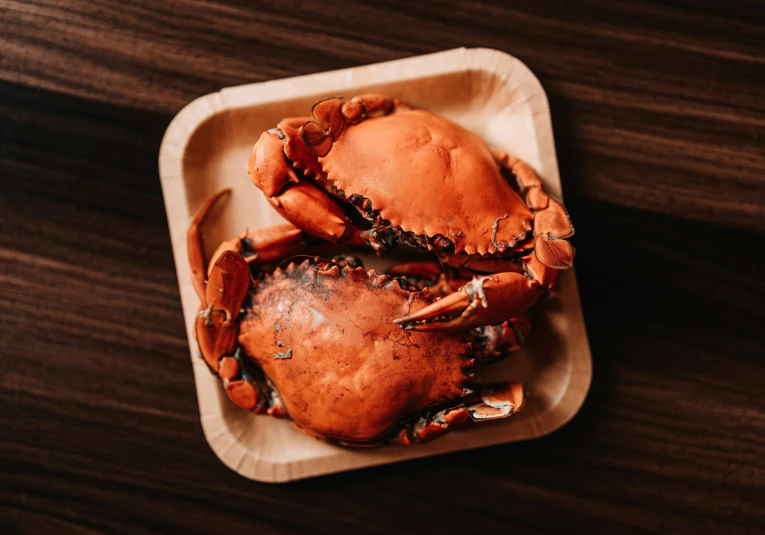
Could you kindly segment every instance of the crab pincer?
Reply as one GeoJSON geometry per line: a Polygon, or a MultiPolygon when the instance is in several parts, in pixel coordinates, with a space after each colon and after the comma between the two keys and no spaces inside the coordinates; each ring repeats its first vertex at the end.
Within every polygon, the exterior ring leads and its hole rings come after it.
{"type": "Polygon", "coordinates": [[[513,272],[506,272],[474,278],[455,292],[443,297],[432,304],[414,313],[393,320],[404,328],[419,331],[435,331],[444,332],[465,330],[486,325],[496,325],[529,309],[537,300],[542,293],[539,282],[528,278],[522,274],[513,272]]]}

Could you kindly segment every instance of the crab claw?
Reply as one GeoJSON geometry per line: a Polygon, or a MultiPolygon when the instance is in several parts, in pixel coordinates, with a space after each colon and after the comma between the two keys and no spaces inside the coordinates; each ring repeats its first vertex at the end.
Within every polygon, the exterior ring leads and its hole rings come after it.
{"type": "Polygon", "coordinates": [[[232,354],[236,346],[238,331],[236,321],[250,285],[250,273],[248,265],[242,257],[231,251],[225,251],[215,263],[208,280],[204,296],[204,306],[198,314],[195,330],[201,353],[207,364],[217,373],[219,369],[219,358],[232,354]]]}
{"type": "Polygon", "coordinates": [[[466,330],[481,326],[500,324],[509,318],[517,316],[531,307],[542,293],[539,282],[514,272],[503,272],[480,278],[476,277],[457,291],[410,315],[393,320],[403,328],[420,331],[443,332],[466,330]]]}
{"type": "Polygon", "coordinates": [[[574,247],[565,239],[573,236],[574,230],[567,212],[561,204],[551,197],[546,208],[535,212],[534,217],[535,255],[542,264],[551,268],[561,270],[572,267],[574,258],[574,247]]]}
{"type": "Polygon", "coordinates": [[[401,444],[406,446],[421,443],[425,443],[446,433],[453,427],[464,423],[469,419],[470,415],[468,410],[462,403],[456,407],[445,409],[434,414],[423,417],[410,424],[401,429],[391,442],[401,444]]]}
{"type": "Polygon", "coordinates": [[[524,393],[522,385],[518,383],[492,385],[481,388],[479,394],[471,393],[458,405],[425,416],[406,425],[391,438],[389,442],[407,445],[427,442],[444,434],[453,428],[465,423],[469,420],[478,422],[504,418],[511,416],[520,410],[524,403],[524,393]]]}

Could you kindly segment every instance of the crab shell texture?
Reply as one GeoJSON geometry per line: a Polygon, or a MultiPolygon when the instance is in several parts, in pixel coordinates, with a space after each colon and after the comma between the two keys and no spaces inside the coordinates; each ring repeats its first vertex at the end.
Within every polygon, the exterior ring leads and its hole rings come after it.
{"type": "Polygon", "coordinates": [[[454,252],[486,255],[512,249],[525,239],[532,228],[533,214],[503,175],[492,150],[479,136],[449,120],[428,111],[403,107],[402,111],[383,116],[368,118],[346,127],[333,143],[330,151],[319,160],[328,182],[347,197],[355,193],[369,200],[382,218],[406,232],[429,237],[443,236],[455,243],[454,252]]]}
{"type": "Polygon", "coordinates": [[[334,266],[328,269],[321,269],[306,263],[277,270],[254,283],[245,315],[240,324],[239,344],[248,356],[260,366],[278,393],[289,416],[299,428],[317,437],[353,444],[369,443],[381,438],[407,416],[415,416],[426,407],[463,396],[463,385],[469,379],[472,365],[471,344],[465,334],[430,334],[401,329],[384,319],[409,314],[433,302],[430,292],[405,289],[397,279],[356,268],[334,266]]]}
{"type": "MultiPolygon", "coordinates": [[[[480,254],[509,253],[528,237],[534,217],[530,209],[503,175],[495,154],[478,135],[445,118],[425,110],[411,108],[391,98],[394,107],[391,113],[367,115],[346,122],[339,131],[337,121],[326,120],[334,123],[328,152],[318,158],[320,168],[306,161],[292,140],[284,146],[285,157],[308,176],[316,179],[327,189],[349,199],[357,195],[369,200],[380,217],[404,232],[428,238],[443,237],[454,243],[453,253],[480,254]]],[[[305,124],[303,130],[322,121],[319,106],[356,104],[356,98],[350,101],[334,98],[319,102],[313,107],[315,120],[305,124]]],[[[250,159],[250,169],[264,169],[262,149],[257,144],[250,159]]],[[[259,172],[252,176],[256,184],[267,172],[259,172]]],[[[266,193],[276,193],[265,186],[266,193]]]]}

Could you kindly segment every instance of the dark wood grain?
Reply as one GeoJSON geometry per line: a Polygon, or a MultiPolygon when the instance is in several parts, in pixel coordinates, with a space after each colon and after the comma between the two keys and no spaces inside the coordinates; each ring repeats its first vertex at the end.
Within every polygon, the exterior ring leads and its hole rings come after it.
{"type": "Polygon", "coordinates": [[[0,7],[0,185],[0,458],[0,533],[190,532],[337,533],[754,533],[765,527],[765,382],[763,177],[763,11],[755,4],[533,3],[409,6],[388,3],[329,10],[339,4],[293,2],[215,5],[203,2],[99,2],[1,2],[0,7]],[[516,54],[537,72],[550,95],[566,200],[577,227],[577,271],[594,358],[594,383],[584,408],[567,427],[542,439],[280,485],[249,482],[225,468],[205,443],[200,425],[156,163],[160,139],[173,113],[193,97],[223,86],[395,58],[462,45],[495,47],[516,54]]]}

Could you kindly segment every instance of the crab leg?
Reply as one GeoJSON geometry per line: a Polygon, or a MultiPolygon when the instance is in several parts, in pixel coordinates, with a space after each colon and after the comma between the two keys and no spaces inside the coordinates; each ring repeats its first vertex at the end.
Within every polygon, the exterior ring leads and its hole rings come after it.
{"type": "Polygon", "coordinates": [[[212,271],[215,262],[224,251],[233,251],[244,257],[248,264],[257,261],[262,264],[275,261],[294,253],[298,252],[305,243],[305,236],[300,229],[290,224],[281,224],[251,232],[247,231],[236,238],[222,242],[213,254],[209,266],[205,266],[204,254],[202,244],[202,226],[214,205],[222,198],[230,193],[231,189],[224,189],[208,199],[198,211],[192,220],[187,232],[187,250],[192,277],[192,282],[200,301],[204,301],[208,272],[212,271]]]}
{"type": "Polygon", "coordinates": [[[217,201],[223,197],[230,194],[231,189],[225,189],[208,199],[198,211],[192,220],[187,231],[187,251],[191,273],[192,283],[200,301],[204,301],[205,297],[206,271],[203,249],[201,241],[201,227],[210,211],[217,201]]]}
{"type": "Polygon", "coordinates": [[[284,411],[278,396],[260,380],[238,347],[238,319],[245,298],[250,288],[251,275],[249,264],[257,261],[261,263],[273,261],[297,251],[303,243],[302,232],[291,225],[280,225],[241,235],[239,238],[223,242],[216,252],[209,269],[205,269],[205,263],[201,240],[201,227],[213,205],[230,190],[223,190],[208,200],[194,217],[187,233],[188,254],[192,273],[192,280],[201,302],[194,330],[202,357],[211,370],[221,378],[228,397],[238,406],[244,409],[283,416],[284,411]]]}
{"type": "Polygon", "coordinates": [[[495,158],[500,165],[511,172],[516,178],[519,186],[521,195],[534,213],[534,239],[535,255],[540,263],[550,268],[561,270],[570,268],[573,264],[574,250],[567,238],[573,236],[574,230],[567,212],[563,206],[544,191],[542,183],[535,171],[526,163],[518,158],[503,151],[494,150],[495,158]]]}
{"type": "MultiPolygon", "coordinates": [[[[439,256],[440,263],[456,270],[461,276],[461,278],[466,278],[464,274],[489,274],[498,272],[513,271],[520,273],[524,272],[523,266],[520,257],[481,257],[480,255],[452,254],[445,253],[439,256]]],[[[527,256],[533,251],[533,239],[528,239],[529,244],[523,242],[517,247],[518,251],[513,253],[520,255],[526,254],[527,256]]],[[[467,275],[467,280],[471,277],[467,275]]]]}
{"type": "Polygon", "coordinates": [[[324,99],[313,105],[312,112],[313,120],[305,124],[301,132],[301,136],[306,144],[316,156],[324,156],[331,150],[332,142],[336,140],[348,124],[353,124],[365,118],[380,116],[407,110],[411,108],[396,99],[377,94],[363,94],[355,97],[348,101],[341,97],[332,97],[324,99]]]}
{"type": "Polygon", "coordinates": [[[225,251],[229,250],[237,253],[244,258],[249,265],[256,263],[260,265],[274,262],[296,253],[306,244],[305,236],[302,231],[291,224],[287,223],[264,228],[254,231],[246,231],[236,238],[222,242],[212,256],[213,261],[225,251]]]}
{"type": "Polygon", "coordinates": [[[463,403],[455,407],[445,409],[431,415],[430,414],[420,418],[402,427],[390,441],[392,443],[396,443],[404,445],[409,445],[426,442],[444,434],[453,426],[464,423],[470,418],[470,414],[467,408],[463,403]]]}
{"type": "Polygon", "coordinates": [[[227,395],[236,405],[245,409],[254,409],[259,400],[258,386],[248,377],[237,349],[238,326],[237,321],[241,308],[250,286],[250,270],[244,259],[233,251],[224,251],[214,264],[210,273],[201,307],[195,325],[195,335],[203,358],[211,370],[222,378],[227,395]]]}
{"type": "Polygon", "coordinates": [[[444,434],[453,427],[466,422],[470,419],[474,421],[485,421],[503,418],[513,415],[524,405],[524,394],[522,385],[517,383],[485,386],[476,394],[474,393],[463,398],[463,403],[425,416],[405,425],[393,435],[389,442],[407,445],[426,442],[444,434]]]}
{"type": "Polygon", "coordinates": [[[411,262],[405,262],[393,265],[387,271],[390,275],[406,277],[408,281],[413,283],[421,288],[427,288],[434,297],[441,297],[451,294],[455,291],[455,282],[457,282],[457,288],[467,281],[461,281],[450,280],[442,267],[438,263],[429,261],[413,261],[411,262]]]}
{"type": "Polygon", "coordinates": [[[202,356],[209,368],[220,377],[227,395],[236,406],[246,410],[253,410],[257,413],[265,412],[273,416],[285,416],[286,412],[278,395],[265,381],[260,371],[242,353],[237,341],[238,331],[237,320],[250,284],[250,274],[248,265],[242,257],[232,251],[224,251],[214,264],[211,270],[202,306],[198,314],[195,326],[195,333],[202,356]]]}
{"type": "Polygon", "coordinates": [[[529,314],[525,312],[499,325],[491,326],[485,326],[473,329],[470,333],[473,339],[473,350],[476,360],[483,363],[496,361],[521,348],[525,341],[531,329],[529,314]]]}

